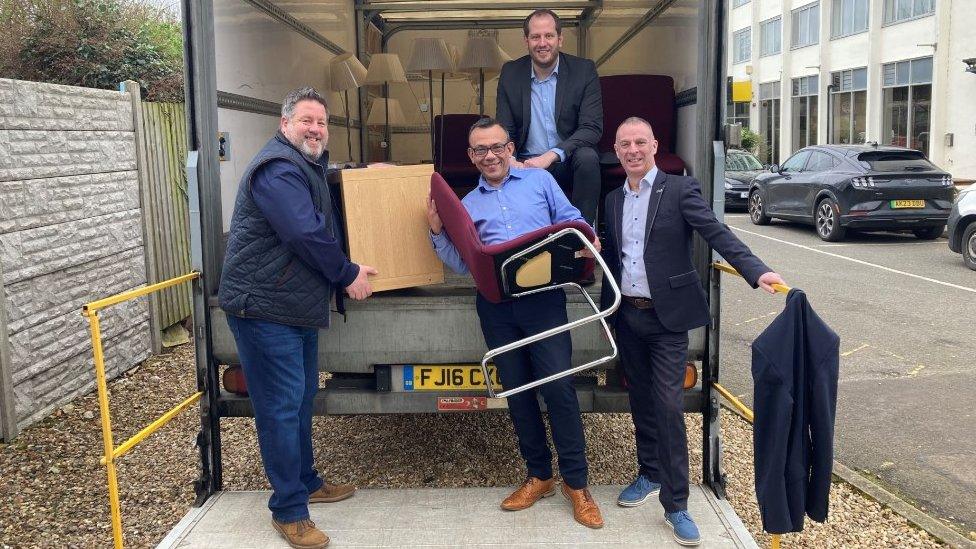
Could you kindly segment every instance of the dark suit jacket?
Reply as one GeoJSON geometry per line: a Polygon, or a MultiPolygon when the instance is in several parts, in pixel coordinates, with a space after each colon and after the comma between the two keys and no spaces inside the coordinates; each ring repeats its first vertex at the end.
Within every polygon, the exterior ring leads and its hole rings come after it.
{"type": "MultiPolygon", "coordinates": [[[[740,272],[748,283],[755,288],[759,277],[770,269],[749,250],[723,223],[719,222],[703,198],[699,184],[694,178],[668,174],[659,170],[652,186],[645,230],[644,262],[650,291],[658,317],[665,328],[678,333],[709,324],[710,316],[706,295],[692,260],[692,230],[696,231],[717,251],[740,272]]],[[[607,228],[602,254],[614,279],[620,284],[622,251],[621,240],[624,192],[621,186],[608,193],[605,204],[605,216],[607,228]]],[[[601,298],[602,308],[608,307],[612,301],[609,285],[604,284],[601,298]]]]}
{"type": "MultiPolygon", "coordinates": [[[[561,142],[556,146],[562,149],[568,159],[578,147],[595,147],[603,133],[603,114],[601,90],[597,73],[593,61],[560,52],[555,102],[556,129],[561,142]]],[[[531,59],[528,54],[518,59],[505,63],[502,68],[497,88],[496,119],[504,126],[515,143],[517,154],[521,152],[525,144],[531,119],[531,59]]]]}
{"type": "Polygon", "coordinates": [[[756,492],[765,531],[771,533],[801,532],[805,513],[818,522],[826,521],[832,466],[832,450],[839,367],[839,337],[814,312],[802,291],[794,289],[788,294],[785,309],[753,343],[752,372],[754,383],[755,423],[754,427],[755,475],[756,492]]]}

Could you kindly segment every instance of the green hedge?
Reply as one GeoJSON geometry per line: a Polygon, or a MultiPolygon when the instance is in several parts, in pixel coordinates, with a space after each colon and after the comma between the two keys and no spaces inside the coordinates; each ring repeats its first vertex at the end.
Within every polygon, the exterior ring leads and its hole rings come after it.
{"type": "Polygon", "coordinates": [[[139,82],[143,89],[143,98],[152,101],[183,101],[183,77],[182,36],[180,24],[173,14],[138,0],[0,0],[0,20],[10,22],[0,37],[0,75],[8,78],[115,90],[120,82],[130,79],[139,82]]]}

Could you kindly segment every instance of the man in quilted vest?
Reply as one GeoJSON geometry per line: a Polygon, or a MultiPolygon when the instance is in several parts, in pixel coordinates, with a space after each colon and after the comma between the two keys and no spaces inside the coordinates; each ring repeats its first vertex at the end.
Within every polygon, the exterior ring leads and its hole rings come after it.
{"type": "Polygon", "coordinates": [[[343,289],[352,299],[365,300],[372,292],[368,276],[377,272],[370,266],[352,264],[342,249],[339,218],[326,181],[328,120],[327,101],[313,88],[302,88],[289,93],[283,101],[279,131],[254,158],[241,179],[233,215],[218,295],[236,342],[254,412],[262,461],[273,493],[269,501],[274,526],[292,547],[317,548],[326,547],[330,538],[309,520],[308,503],[336,502],[354,494],[355,486],[328,484],[313,467],[311,424],[314,398],[318,388],[318,330],[329,326],[330,304],[336,289],[343,289]]]}

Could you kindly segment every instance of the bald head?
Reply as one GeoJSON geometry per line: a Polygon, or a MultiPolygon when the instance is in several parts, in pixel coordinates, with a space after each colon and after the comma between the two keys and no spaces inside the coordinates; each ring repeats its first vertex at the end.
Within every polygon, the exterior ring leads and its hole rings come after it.
{"type": "Polygon", "coordinates": [[[616,154],[627,174],[628,183],[636,190],[640,181],[655,165],[654,157],[658,148],[651,125],[645,120],[639,117],[630,117],[623,121],[617,129],[614,147],[616,154]]]}

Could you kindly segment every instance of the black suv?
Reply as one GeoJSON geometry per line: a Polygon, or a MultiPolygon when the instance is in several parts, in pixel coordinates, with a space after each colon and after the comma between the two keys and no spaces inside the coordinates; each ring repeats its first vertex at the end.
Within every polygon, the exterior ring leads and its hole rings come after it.
{"type": "Polygon", "coordinates": [[[753,224],[764,225],[776,218],[813,224],[820,238],[827,241],[843,240],[847,229],[872,230],[911,230],[919,239],[936,239],[943,233],[955,194],[951,176],[928,161],[922,152],[898,147],[865,144],[861,145],[821,145],[802,148],[781,165],[774,164],[768,171],[754,178],[749,191],[749,213],[753,224]]]}

